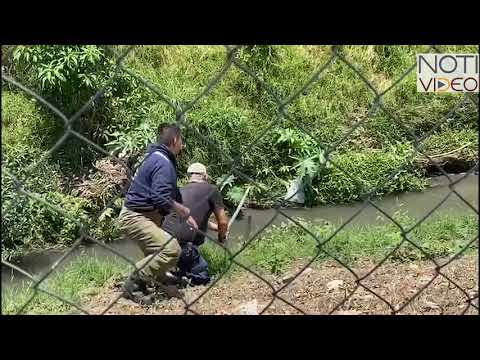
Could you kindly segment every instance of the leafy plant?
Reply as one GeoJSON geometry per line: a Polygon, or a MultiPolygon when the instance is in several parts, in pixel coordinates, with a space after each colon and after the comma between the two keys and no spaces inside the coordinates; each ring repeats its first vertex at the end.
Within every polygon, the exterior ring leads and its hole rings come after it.
{"type": "Polygon", "coordinates": [[[47,203],[52,204],[61,209],[65,214],[59,212],[37,200],[16,195],[12,196],[8,194],[9,190],[4,190],[2,185],[2,199],[4,194],[6,199],[2,203],[2,258],[11,259],[29,250],[69,245],[79,238],[81,224],[89,226],[91,220],[89,210],[89,205],[85,200],[56,192],[48,192],[42,196],[47,203]]]}
{"type": "Polygon", "coordinates": [[[120,158],[137,153],[141,150],[146,148],[151,143],[155,141],[155,128],[146,122],[140,124],[137,128],[129,132],[116,131],[108,135],[115,139],[105,144],[113,153],[117,154],[120,158]]]}
{"type": "Polygon", "coordinates": [[[290,165],[283,165],[280,169],[281,173],[292,174],[292,171],[295,171],[294,176],[302,181],[305,197],[306,205],[309,206],[313,204],[315,196],[315,190],[312,183],[321,176],[322,171],[329,168],[330,164],[324,155],[325,153],[323,149],[319,147],[315,141],[298,130],[286,129],[277,130],[278,137],[276,143],[282,146],[286,147],[287,154],[289,159],[295,162],[290,165]]]}

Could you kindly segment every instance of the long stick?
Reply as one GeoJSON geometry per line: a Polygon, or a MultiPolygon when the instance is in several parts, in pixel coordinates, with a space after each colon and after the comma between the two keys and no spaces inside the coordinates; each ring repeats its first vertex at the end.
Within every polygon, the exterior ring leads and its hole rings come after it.
{"type": "MultiPolygon", "coordinates": [[[[247,197],[250,187],[248,187],[245,192],[241,200],[234,213],[230,219],[228,225],[228,229],[231,229],[230,228],[230,227],[233,223],[235,219],[238,215],[247,197]]],[[[226,245],[228,242],[229,234],[229,230],[228,230],[226,242],[225,240],[226,245]]]]}
{"type": "MultiPolygon", "coordinates": [[[[468,146],[472,144],[472,142],[471,142],[464,145],[457,149],[441,154],[433,155],[429,155],[429,158],[435,158],[442,157],[448,155],[450,155],[463,149],[468,146]]],[[[428,158],[424,157],[421,160],[421,161],[428,162],[428,158]]]]}
{"type": "Polygon", "coordinates": [[[228,224],[228,227],[230,227],[233,222],[238,215],[245,201],[247,196],[250,189],[250,187],[248,187],[245,192],[240,202],[230,220],[228,224]]]}

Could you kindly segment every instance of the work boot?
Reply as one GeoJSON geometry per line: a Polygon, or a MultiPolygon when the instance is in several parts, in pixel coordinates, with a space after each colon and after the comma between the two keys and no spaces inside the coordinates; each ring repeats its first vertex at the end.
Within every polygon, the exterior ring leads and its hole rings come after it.
{"type": "Polygon", "coordinates": [[[169,271],[167,271],[166,273],[165,271],[165,276],[162,282],[163,284],[168,285],[177,285],[179,282],[179,278],[173,273],[169,271]]]}
{"type": "Polygon", "coordinates": [[[138,291],[134,292],[131,294],[133,295],[129,295],[129,299],[135,302],[136,303],[143,305],[152,305],[154,301],[154,299],[152,295],[146,295],[145,293],[138,291]]]}
{"type": "Polygon", "coordinates": [[[181,281],[178,277],[169,272],[166,272],[162,280],[155,283],[155,294],[164,294],[169,298],[173,297],[182,298],[183,294],[179,291],[178,286],[181,281]]]}
{"type": "Polygon", "coordinates": [[[183,288],[182,289],[192,285],[190,280],[185,276],[179,276],[177,286],[178,284],[179,288],[183,288]]]}
{"type": "Polygon", "coordinates": [[[132,293],[135,291],[139,291],[146,292],[147,288],[147,282],[140,278],[140,276],[136,273],[132,273],[125,282],[124,284],[124,288],[127,292],[132,293]]]}
{"type": "Polygon", "coordinates": [[[143,304],[150,305],[153,301],[149,295],[147,288],[147,283],[142,279],[136,273],[132,273],[129,277],[125,282],[123,286],[124,294],[125,297],[135,302],[143,304]]]}
{"type": "Polygon", "coordinates": [[[166,272],[165,275],[165,280],[162,282],[166,285],[177,285],[184,289],[186,287],[192,284],[190,281],[186,276],[182,276],[181,273],[177,272],[166,272]]]}

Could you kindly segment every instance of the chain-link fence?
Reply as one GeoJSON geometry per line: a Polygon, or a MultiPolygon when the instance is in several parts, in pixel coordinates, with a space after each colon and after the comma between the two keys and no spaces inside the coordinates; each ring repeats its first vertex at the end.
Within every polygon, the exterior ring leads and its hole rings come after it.
{"type": "MultiPolygon", "coordinates": [[[[219,243],[207,233],[206,239],[222,249],[229,264],[227,269],[191,299],[181,298],[185,314],[191,313],[196,314],[195,305],[218,285],[233,265],[244,270],[269,289],[270,300],[265,303],[260,313],[267,313],[274,302],[280,302],[300,313],[307,313],[290,299],[286,299],[282,293],[307,271],[320,256],[326,256],[350,274],[354,279],[352,288],[335,305],[330,307],[328,313],[335,314],[362,289],[385,304],[392,314],[400,313],[439,278],[448,283],[448,287],[460,291],[463,304],[459,310],[461,314],[478,310],[478,291],[470,292],[444,271],[446,267],[458,260],[467,250],[478,244],[478,235],[468,242],[451,257],[441,260],[435,258],[412,237],[412,231],[419,226],[452,196],[457,197],[478,215],[478,209],[464,198],[454,187],[478,168],[478,163],[461,177],[453,179],[436,160],[424,152],[422,142],[444,124],[449,122],[460,105],[471,102],[478,108],[478,100],[474,94],[465,94],[454,107],[426,133],[420,137],[386,108],[383,101],[384,97],[415,69],[416,65],[413,61],[411,66],[385,90],[379,91],[343,53],[341,46],[332,46],[330,58],[318,70],[314,72],[306,83],[287,97],[282,97],[250,68],[238,58],[237,54],[242,46],[225,46],[226,60],[224,66],[209,82],[205,89],[189,102],[183,104],[167,96],[155,85],[125,66],[124,60],[136,47],[130,46],[120,54],[118,48],[104,47],[116,57],[116,70],[111,82],[121,73],[127,73],[158,97],[158,101],[165,103],[174,111],[177,124],[193,131],[208,144],[217,149],[219,145],[190,125],[187,116],[192,108],[207,97],[222,81],[231,69],[235,67],[249,77],[275,101],[278,115],[247,148],[255,152],[255,146],[263,137],[285,121],[295,125],[307,138],[311,138],[323,152],[330,165],[347,175],[352,184],[363,190],[364,183],[344,169],[331,156],[332,152],[346,140],[378,111],[383,111],[392,123],[400,127],[410,135],[415,150],[410,155],[412,159],[420,153],[448,179],[449,193],[444,197],[429,211],[407,228],[381,207],[374,199],[376,192],[383,184],[362,193],[362,206],[348,219],[328,236],[321,238],[297,219],[289,215],[285,210],[286,199],[277,199],[272,218],[252,236],[245,240],[240,248],[233,250],[228,246],[219,243]],[[374,98],[367,116],[350,127],[337,142],[327,146],[319,139],[312,137],[311,132],[300,122],[289,115],[288,106],[310,90],[336,61],[347,65],[372,93],[374,98]],[[294,224],[316,241],[316,253],[295,272],[288,281],[279,284],[238,260],[239,256],[255,241],[260,239],[265,230],[280,216],[294,224]],[[383,258],[367,271],[359,271],[335,254],[327,250],[326,245],[333,239],[368,206],[372,206],[398,227],[401,239],[383,258]],[[368,285],[368,279],[384,265],[399,248],[407,243],[422,253],[434,270],[434,274],[420,286],[400,305],[391,302],[374,287],[368,285]]],[[[66,128],[63,136],[36,162],[27,166],[25,174],[32,173],[71,136],[87,144],[126,169],[130,184],[136,171],[124,161],[75,130],[74,125],[102,96],[107,85],[96,92],[73,116],[69,117],[41,96],[4,72],[2,67],[2,80],[32,97],[55,113],[66,128]]],[[[70,218],[80,226],[80,235],[70,248],[41,276],[35,277],[12,263],[2,260],[2,265],[22,274],[33,282],[33,293],[17,312],[22,314],[40,293],[45,293],[73,307],[82,313],[89,314],[89,310],[55,293],[43,286],[46,279],[81,246],[92,243],[111,252],[126,262],[136,271],[135,261],[113,247],[94,237],[83,223],[77,219],[70,218]]],[[[26,196],[46,206],[63,217],[72,217],[57,205],[45,200],[42,196],[30,191],[14,173],[2,166],[2,176],[9,176],[15,184],[19,196],[26,196]]],[[[241,154],[235,157],[221,154],[230,168],[230,172],[252,186],[263,187],[256,180],[243,172],[240,163],[241,154]]],[[[106,314],[116,305],[122,296],[120,291],[99,313],[106,314]]],[[[398,168],[383,180],[385,184],[394,178],[404,169],[398,168]]],[[[125,193],[126,187],[108,202],[106,208],[125,193]]],[[[431,46],[429,52],[442,52],[438,47],[431,46]]],[[[7,213],[10,208],[2,208],[2,213],[7,213]]]]}

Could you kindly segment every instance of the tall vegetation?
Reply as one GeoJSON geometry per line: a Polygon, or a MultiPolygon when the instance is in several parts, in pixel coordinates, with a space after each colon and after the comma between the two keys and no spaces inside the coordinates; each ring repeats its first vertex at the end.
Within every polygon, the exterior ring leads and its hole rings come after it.
{"type": "MultiPolygon", "coordinates": [[[[233,204],[239,200],[246,186],[252,186],[248,203],[268,206],[283,198],[288,185],[295,178],[303,179],[308,205],[352,202],[375,189],[377,195],[421,189],[426,185],[425,178],[430,167],[414,150],[413,136],[426,136],[423,151],[434,156],[449,152],[449,158],[460,158],[465,169],[477,162],[478,130],[478,103],[474,98],[461,104],[455,113],[449,114],[450,109],[461,100],[456,94],[417,94],[414,71],[385,93],[383,100],[388,113],[371,107],[376,96],[351,67],[337,59],[319,76],[319,80],[286,106],[288,117],[280,116],[276,99],[251,75],[267,84],[280,100],[291,96],[307,82],[314,72],[330,60],[332,52],[329,46],[244,46],[236,52],[237,59],[251,70],[249,74],[233,66],[207,96],[200,99],[186,115],[184,129],[187,148],[179,163],[182,177],[189,162],[200,161],[207,165],[214,181],[228,179],[222,188],[227,200],[233,204]],[[448,114],[448,120],[437,129],[436,124],[448,114]],[[359,123],[363,122],[346,138],[347,131],[359,123]],[[235,168],[247,176],[231,173],[235,168]]],[[[9,174],[2,173],[2,256],[11,257],[29,249],[71,243],[79,234],[79,219],[100,239],[108,241],[116,237],[114,221],[122,201],[114,198],[123,186],[125,174],[120,165],[108,159],[105,154],[73,134],[57,144],[69,127],[83,137],[133,165],[148,144],[155,139],[155,130],[160,122],[177,120],[175,110],[161,98],[170,98],[176,106],[182,107],[194,99],[222,69],[227,59],[223,46],[139,46],[125,58],[124,67],[130,71],[117,70],[115,53],[127,50],[125,46],[106,47],[90,45],[62,46],[34,45],[2,48],[3,71],[8,75],[49,102],[70,118],[89,101],[87,109],[67,127],[61,117],[40,101],[11,83],[2,80],[2,166],[9,174]],[[63,209],[62,216],[32,198],[16,194],[16,178],[24,185],[24,189],[63,209]],[[137,74],[155,86],[161,97],[129,73],[137,74]],[[55,151],[47,152],[57,143],[55,151]]],[[[421,46],[344,46],[339,52],[379,91],[387,90],[413,63],[416,53],[427,49],[421,46]]],[[[444,46],[445,51],[478,52],[478,46],[444,46]]]]}

